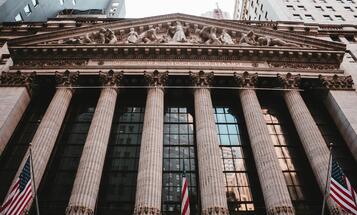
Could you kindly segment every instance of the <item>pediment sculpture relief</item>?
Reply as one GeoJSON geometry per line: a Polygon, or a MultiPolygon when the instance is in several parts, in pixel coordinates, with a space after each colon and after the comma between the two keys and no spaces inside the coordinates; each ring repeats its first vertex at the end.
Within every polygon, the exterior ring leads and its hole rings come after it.
{"type": "MultiPolygon", "coordinates": [[[[171,44],[194,44],[217,45],[232,45],[255,46],[275,46],[300,47],[300,45],[288,42],[279,38],[257,34],[252,30],[247,33],[229,31],[226,29],[222,29],[212,26],[201,26],[194,24],[183,23],[177,20],[174,24],[168,23],[167,25],[149,26],[145,31],[143,27],[141,27],[137,30],[132,26],[128,31],[124,30],[114,30],[107,28],[102,28],[96,32],[86,33],[88,34],[79,37],[62,40],[54,42],[58,44],[158,44],[162,43],[171,44]]],[[[54,44],[50,42],[46,44],[54,44]]]]}

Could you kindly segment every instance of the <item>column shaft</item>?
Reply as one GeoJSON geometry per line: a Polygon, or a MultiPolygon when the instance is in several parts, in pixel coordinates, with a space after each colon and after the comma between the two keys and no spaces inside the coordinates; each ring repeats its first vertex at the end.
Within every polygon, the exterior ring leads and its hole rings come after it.
{"type": "Polygon", "coordinates": [[[134,213],[136,215],[142,215],[146,214],[155,215],[159,215],[161,210],[162,176],[163,148],[163,128],[164,106],[164,92],[162,87],[156,87],[148,90],[148,92],[145,110],[144,124],[140,149],[140,154],[137,184],[136,199],[134,213]]]}
{"type": "Polygon", "coordinates": [[[224,177],[222,167],[222,162],[220,154],[219,142],[214,117],[213,108],[209,89],[205,88],[198,89],[195,89],[194,94],[195,115],[196,131],[197,147],[200,183],[201,200],[202,208],[202,214],[206,214],[219,215],[228,214],[228,209],[224,183],[224,177]]]}
{"type": "Polygon", "coordinates": [[[263,117],[260,105],[258,99],[254,90],[251,89],[239,90],[239,92],[246,124],[257,169],[268,215],[289,215],[294,214],[294,210],[283,174],[277,158],[273,144],[265,121],[263,117]]]}
{"type": "Polygon", "coordinates": [[[70,199],[66,214],[75,215],[94,214],[94,211],[99,190],[102,172],[104,164],[111,128],[117,97],[117,93],[116,89],[110,88],[104,88],[101,93],[90,127],[88,134],[81,157],[79,167],[76,176],[70,199]]]}
{"type": "MultiPolygon", "coordinates": [[[[309,111],[303,99],[300,94],[297,90],[284,91],[284,98],[293,121],[296,128],[302,144],[317,181],[320,189],[322,193],[324,193],[327,174],[328,169],[329,151],[325,141],[321,133],[309,111]]],[[[328,197],[328,206],[330,210],[331,214],[336,214],[336,205],[328,197]]]]}

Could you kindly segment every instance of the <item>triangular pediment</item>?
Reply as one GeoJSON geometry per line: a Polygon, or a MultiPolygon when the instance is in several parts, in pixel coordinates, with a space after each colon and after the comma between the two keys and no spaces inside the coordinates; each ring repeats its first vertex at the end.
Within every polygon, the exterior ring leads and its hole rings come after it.
{"type": "Polygon", "coordinates": [[[328,50],[341,51],[345,49],[345,45],[284,32],[284,33],[266,28],[248,25],[243,23],[226,20],[218,20],[188,15],[182,14],[171,14],[166,15],[135,19],[129,19],[99,24],[93,24],[92,26],[61,30],[54,32],[25,37],[9,41],[9,46],[39,46],[43,47],[68,46],[110,46],[140,46],[144,45],[177,46],[196,46],[235,47],[258,47],[264,49],[278,48],[287,49],[312,50],[328,50]]]}

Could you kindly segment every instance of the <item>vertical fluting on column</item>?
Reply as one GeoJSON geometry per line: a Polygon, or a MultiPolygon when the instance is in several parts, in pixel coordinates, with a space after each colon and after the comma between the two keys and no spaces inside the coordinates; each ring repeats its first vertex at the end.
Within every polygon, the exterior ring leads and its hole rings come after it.
{"type": "Polygon", "coordinates": [[[160,215],[161,213],[162,176],[163,149],[163,128],[164,106],[164,91],[163,87],[165,84],[168,77],[168,73],[159,73],[156,69],[154,72],[149,74],[145,73],[144,75],[150,87],[147,94],[143,129],[140,150],[139,166],[138,171],[136,196],[134,212],[134,215],[160,215]]]}
{"type": "MultiPolygon", "coordinates": [[[[284,78],[278,74],[278,79],[283,87],[286,89],[290,89],[283,92],[283,96],[302,144],[320,189],[323,194],[325,191],[325,187],[328,171],[329,154],[329,150],[325,141],[320,131],[315,122],[298,90],[301,81],[300,75],[293,76],[292,74],[288,73],[284,78]]],[[[327,204],[331,214],[341,214],[334,202],[329,198],[327,204]]]]}
{"type": "Polygon", "coordinates": [[[94,214],[94,211],[99,190],[102,173],[111,129],[112,122],[114,114],[117,97],[117,90],[116,86],[119,84],[122,77],[122,73],[114,73],[111,69],[107,74],[101,73],[99,74],[104,87],[101,92],[90,127],[88,133],[81,157],[70,199],[68,206],[66,210],[66,214],[71,215],[85,215],[94,214]]]}
{"type": "Polygon", "coordinates": [[[250,75],[246,72],[241,75],[235,74],[235,78],[239,86],[247,89],[238,90],[241,101],[244,116],[248,132],[258,174],[263,194],[267,212],[268,215],[288,215],[295,214],[293,206],[281,168],[279,165],[275,150],[265,121],[263,117],[262,112],[255,90],[250,88],[256,86],[257,74],[250,75]]]}
{"type": "Polygon", "coordinates": [[[213,108],[209,86],[210,86],[213,79],[213,73],[205,74],[202,70],[198,74],[190,73],[193,82],[196,87],[194,91],[195,125],[196,129],[197,151],[198,160],[201,198],[202,210],[202,215],[224,215],[229,214],[224,184],[224,178],[220,153],[219,143],[216,126],[214,118],[213,108]]]}
{"type": "Polygon", "coordinates": [[[8,143],[16,127],[27,107],[30,102],[31,96],[31,84],[36,73],[22,73],[18,71],[14,73],[6,72],[2,72],[0,76],[0,111],[1,109],[0,118],[0,156],[8,143]]]}
{"type": "MultiPolygon", "coordinates": [[[[72,97],[73,91],[72,87],[75,83],[78,77],[78,73],[73,74],[68,71],[62,73],[55,73],[58,88],[55,93],[37,130],[32,140],[32,145],[33,171],[37,190],[41,181],[53,149],[64,119],[72,97]]],[[[13,182],[14,184],[15,180],[19,175],[27,159],[27,156],[24,157],[13,182]]]]}

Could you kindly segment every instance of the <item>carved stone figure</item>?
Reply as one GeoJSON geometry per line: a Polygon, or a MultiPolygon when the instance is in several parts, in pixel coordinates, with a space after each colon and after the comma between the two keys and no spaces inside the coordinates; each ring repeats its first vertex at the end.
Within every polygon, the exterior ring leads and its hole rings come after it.
{"type": "Polygon", "coordinates": [[[130,28],[130,33],[129,31],[128,36],[126,42],[127,43],[136,43],[138,41],[139,37],[138,33],[133,29],[135,28],[130,28]]]}
{"type": "Polygon", "coordinates": [[[240,45],[256,45],[257,43],[255,39],[256,36],[253,31],[250,31],[246,34],[242,33],[242,36],[239,42],[240,45]]]}
{"type": "Polygon", "coordinates": [[[158,26],[157,28],[151,27],[149,30],[145,31],[139,35],[138,42],[138,43],[142,42],[146,43],[159,42],[160,40],[160,39],[157,35],[157,30],[158,32],[159,28],[158,26]]]}
{"type": "Polygon", "coordinates": [[[186,37],[185,32],[187,28],[182,25],[180,21],[176,21],[176,26],[170,26],[170,30],[174,30],[174,34],[172,38],[172,41],[175,42],[187,42],[187,38],[186,37]]]}
{"type": "Polygon", "coordinates": [[[118,41],[116,36],[114,32],[110,29],[106,29],[105,36],[105,43],[110,44],[114,44],[118,41]]]}
{"type": "Polygon", "coordinates": [[[285,46],[294,47],[298,47],[298,45],[291,43],[289,43],[285,41],[278,38],[274,38],[267,36],[259,36],[257,40],[258,44],[261,46],[285,46]]]}
{"type": "Polygon", "coordinates": [[[216,28],[212,26],[212,27],[204,26],[200,32],[201,38],[205,41],[205,45],[206,44],[220,45],[221,43],[221,42],[217,36],[216,32],[216,28]]]}
{"type": "Polygon", "coordinates": [[[222,33],[219,38],[221,42],[225,45],[230,45],[234,44],[234,43],[231,37],[228,33],[226,29],[224,29],[223,28],[222,33]]]}

